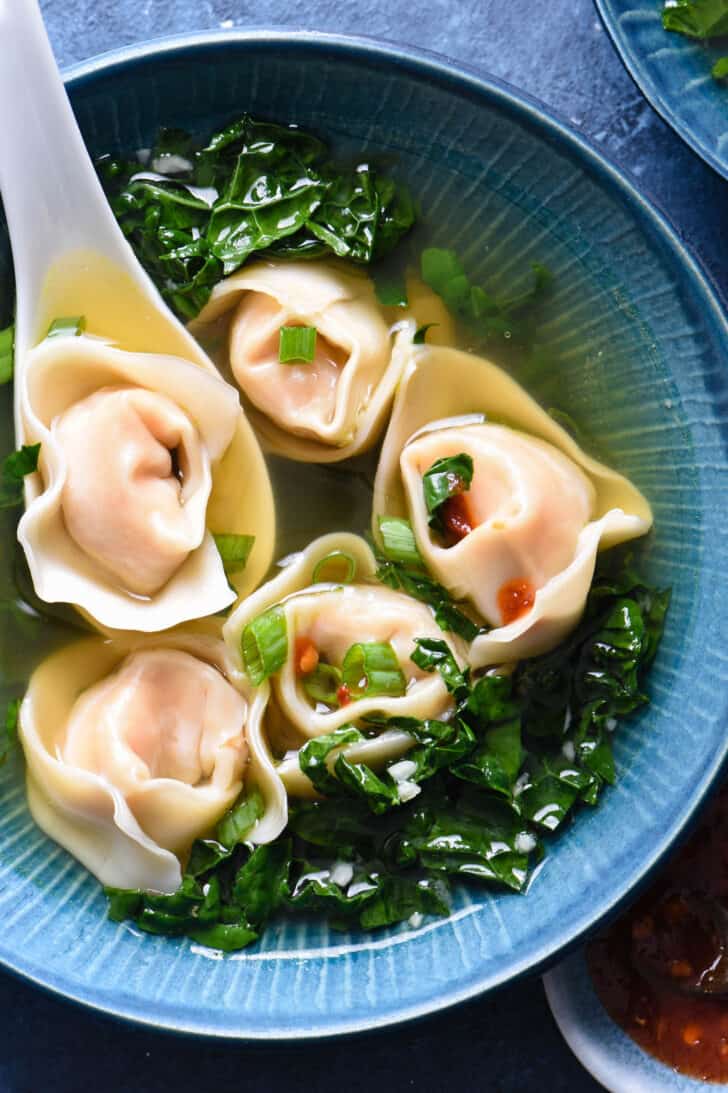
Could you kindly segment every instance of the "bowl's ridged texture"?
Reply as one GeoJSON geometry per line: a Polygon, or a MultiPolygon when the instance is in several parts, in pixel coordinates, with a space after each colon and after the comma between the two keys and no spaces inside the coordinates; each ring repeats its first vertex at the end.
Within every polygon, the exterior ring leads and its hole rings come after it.
{"type": "Polygon", "coordinates": [[[398,59],[395,52],[280,37],[276,41],[226,39],[102,67],[71,82],[73,101],[92,152],[148,146],[159,123],[206,129],[245,109],[312,127],[342,146],[392,154],[422,201],[440,242],[456,247],[474,274],[498,275],[505,288],[527,272],[529,261],[544,261],[554,272],[556,289],[543,330],[561,354],[560,370],[524,368],[523,377],[544,403],[568,410],[599,443],[600,451],[637,482],[654,503],[657,531],[649,562],[652,579],[673,586],[674,598],[664,642],[650,682],[653,705],[620,734],[616,749],[621,781],[595,812],[584,811],[550,852],[525,899],[471,888],[457,892],[452,919],[370,936],[341,935],[312,924],[291,923],[270,931],[255,950],[215,960],[186,943],[143,936],[104,918],[104,900],[94,880],[36,831],[25,808],[18,761],[3,770],[0,821],[0,958],[59,991],[123,1015],[171,1027],[234,1036],[316,1035],[386,1023],[466,997],[543,962],[614,906],[665,850],[713,781],[726,749],[725,712],[728,671],[728,542],[726,535],[728,392],[725,373],[726,331],[709,289],[661,222],[612,171],[565,133],[501,90],[448,74],[435,63],[398,59]]]}
{"type": "Polygon", "coordinates": [[[596,0],[597,7],[625,65],[642,92],[656,110],[699,155],[723,176],[728,177],[728,88],[725,81],[715,81],[711,75],[711,67],[718,58],[726,55],[725,39],[706,43],[664,30],[661,20],[662,0],[596,0]]]}

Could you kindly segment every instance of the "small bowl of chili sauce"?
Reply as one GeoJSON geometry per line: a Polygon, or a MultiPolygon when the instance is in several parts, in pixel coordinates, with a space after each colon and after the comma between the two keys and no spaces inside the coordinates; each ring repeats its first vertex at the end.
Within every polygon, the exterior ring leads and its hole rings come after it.
{"type": "Polygon", "coordinates": [[[652,885],[625,914],[590,942],[586,949],[567,960],[544,978],[549,1004],[566,1041],[586,1068],[608,1089],[618,1093],[665,1093],[670,1090],[693,1090],[711,1083],[728,1084],[728,784],[723,786],[688,842],[669,860],[652,885]]]}

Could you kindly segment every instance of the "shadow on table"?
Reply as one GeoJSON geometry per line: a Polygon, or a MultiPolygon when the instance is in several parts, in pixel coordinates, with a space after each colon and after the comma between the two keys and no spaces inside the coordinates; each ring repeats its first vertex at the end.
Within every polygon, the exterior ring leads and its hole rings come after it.
{"type": "Polygon", "coordinates": [[[0,1093],[86,1093],[86,1089],[111,1093],[211,1093],[215,1090],[266,1093],[277,1090],[344,1090],[348,1093],[370,1093],[406,1089],[474,1093],[597,1093],[602,1088],[586,1074],[564,1045],[547,1009],[540,980],[529,980],[452,1011],[392,1030],[314,1044],[243,1045],[199,1040],[151,1032],[96,1015],[48,995],[5,974],[0,974],[0,1093]]]}

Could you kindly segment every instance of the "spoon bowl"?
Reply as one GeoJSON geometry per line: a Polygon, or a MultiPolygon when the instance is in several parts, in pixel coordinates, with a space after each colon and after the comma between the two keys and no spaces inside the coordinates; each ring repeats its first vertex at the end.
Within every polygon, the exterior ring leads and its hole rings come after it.
{"type": "Polygon", "coordinates": [[[111,339],[128,350],[147,350],[181,356],[215,373],[209,357],[169,310],[124,237],[109,206],[77,124],[51,50],[37,0],[0,0],[0,39],[3,43],[3,62],[0,68],[0,187],[12,245],[16,288],[15,352],[20,368],[25,355],[44,335],[55,316],[84,316],[88,332],[111,339]]]}

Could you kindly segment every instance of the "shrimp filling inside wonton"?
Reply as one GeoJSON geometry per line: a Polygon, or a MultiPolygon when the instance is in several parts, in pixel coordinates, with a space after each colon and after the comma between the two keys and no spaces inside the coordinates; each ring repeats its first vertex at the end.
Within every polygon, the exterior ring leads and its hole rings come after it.
{"type": "Polygon", "coordinates": [[[492,627],[506,624],[532,607],[536,592],[571,564],[576,554],[579,535],[591,518],[594,505],[594,489],[585,474],[570,459],[551,444],[500,425],[480,424],[431,431],[414,438],[402,451],[400,465],[418,545],[432,571],[457,598],[469,599],[492,627]],[[457,508],[444,507],[445,534],[431,528],[422,485],[429,469],[439,460],[462,454],[472,458],[473,474],[469,487],[454,498],[457,508]]]}
{"type": "Polygon", "coordinates": [[[129,656],[115,673],[85,691],[74,704],[58,754],[64,763],[99,774],[123,793],[134,812],[135,793],[148,792],[154,781],[172,780],[197,788],[209,787],[221,791],[221,811],[227,806],[227,795],[239,787],[248,752],[244,731],[246,702],[216,668],[183,651],[171,649],[144,650],[129,656]]]}
{"type": "Polygon", "coordinates": [[[186,414],[166,396],[140,388],[104,388],[68,408],[53,425],[53,432],[65,457],[66,471],[61,503],[66,528],[79,547],[102,566],[129,592],[149,597],[158,591],[203,540],[211,481],[209,458],[197,430],[186,414]]]}
{"type": "Polygon", "coordinates": [[[283,363],[279,362],[280,326],[306,326],[305,320],[286,319],[277,301],[263,293],[249,292],[243,296],[232,321],[230,355],[233,374],[255,406],[283,428],[291,428],[314,435],[318,424],[330,425],[336,412],[337,390],[342,370],[352,354],[346,346],[331,342],[319,331],[316,335],[313,361],[283,363]]]}

